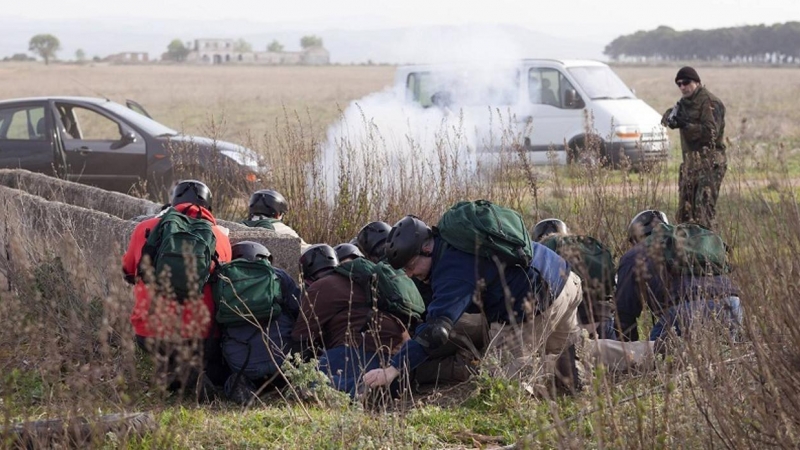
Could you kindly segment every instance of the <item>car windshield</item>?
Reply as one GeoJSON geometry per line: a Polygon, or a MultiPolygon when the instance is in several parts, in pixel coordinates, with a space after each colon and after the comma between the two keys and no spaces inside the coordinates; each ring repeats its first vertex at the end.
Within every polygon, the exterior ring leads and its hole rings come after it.
{"type": "Polygon", "coordinates": [[[133,125],[139,128],[146,134],[152,136],[173,136],[178,134],[176,131],[134,111],[124,106],[110,101],[97,105],[112,112],[120,116],[133,125]]]}
{"type": "Polygon", "coordinates": [[[636,97],[632,92],[616,74],[608,66],[585,66],[581,67],[572,67],[567,69],[590,98],[594,100],[607,99],[635,99],[636,97]]]}

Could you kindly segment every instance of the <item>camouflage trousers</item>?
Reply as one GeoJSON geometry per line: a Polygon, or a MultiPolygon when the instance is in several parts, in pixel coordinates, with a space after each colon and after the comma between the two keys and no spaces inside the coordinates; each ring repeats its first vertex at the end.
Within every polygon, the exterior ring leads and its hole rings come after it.
{"type": "Polygon", "coordinates": [[[696,153],[686,154],[680,167],[679,184],[679,203],[676,217],[677,223],[693,222],[712,230],[717,230],[716,215],[716,206],[722,181],[727,170],[727,162],[723,153],[712,152],[710,153],[696,153]]]}

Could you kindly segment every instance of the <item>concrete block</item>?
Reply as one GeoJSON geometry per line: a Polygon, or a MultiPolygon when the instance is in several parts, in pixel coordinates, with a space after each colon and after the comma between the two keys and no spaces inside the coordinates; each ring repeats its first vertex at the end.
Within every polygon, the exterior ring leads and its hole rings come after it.
{"type": "MultiPolygon", "coordinates": [[[[0,169],[0,201],[10,201],[23,210],[33,225],[32,231],[49,233],[54,230],[82,230],[74,238],[89,252],[99,251],[106,254],[113,248],[119,247],[124,252],[135,224],[132,219],[157,214],[162,205],[142,199],[19,169],[0,169]]],[[[275,265],[284,269],[295,278],[299,275],[298,261],[300,254],[300,241],[296,238],[279,235],[273,231],[248,227],[238,223],[218,220],[219,225],[229,228],[231,243],[250,240],[263,244],[273,253],[275,265]]]]}

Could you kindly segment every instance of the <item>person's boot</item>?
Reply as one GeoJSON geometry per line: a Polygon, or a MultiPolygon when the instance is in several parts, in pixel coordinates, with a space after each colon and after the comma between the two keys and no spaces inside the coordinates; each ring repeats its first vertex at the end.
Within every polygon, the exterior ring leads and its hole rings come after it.
{"type": "Polygon", "coordinates": [[[576,359],[576,346],[573,344],[564,350],[558,357],[555,363],[555,386],[557,392],[573,395],[583,389],[583,385],[582,378],[580,373],[579,364],[576,359]]]}
{"type": "Polygon", "coordinates": [[[196,380],[195,396],[197,403],[208,403],[212,402],[218,398],[218,392],[216,387],[207,375],[203,371],[196,380]]]}
{"type": "Polygon", "coordinates": [[[246,377],[240,374],[231,374],[225,382],[224,389],[226,398],[231,401],[243,406],[249,406],[251,402],[255,399],[256,386],[246,377]]]}

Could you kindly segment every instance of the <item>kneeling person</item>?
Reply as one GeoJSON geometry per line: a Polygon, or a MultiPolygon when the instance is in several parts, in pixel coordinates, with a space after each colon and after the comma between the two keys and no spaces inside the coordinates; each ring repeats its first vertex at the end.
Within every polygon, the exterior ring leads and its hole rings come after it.
{"type": "Polygon", "coordinates": [[[167,387],[171,390],[199,386],[208,394],[209,384],[221,385],[228,374],[219,349],[219,340],[212,323],[215,310],[209,279],[218,268],[218,264],[231,260],[231,248],[226,229],[217,225],[212,212],[212,193],[205,184],[196,180],[182,180],[173,187],[170,194],[170,207],[157,216],[138,223],[133,231],[128,248],[123,258],[123,270],[127,281],[134,284],[135,302],[130,319],[135,332],[137,345],[145,351],[159,355],[158,363],[166,365],[156,369],[167,377],[167,387]],[[193,248],[191,255],[183,254],[186,248],[193,248]],[[200,281],[200,287],[192,278],[192,272],[200,281]],[[202,372],[202,384],[196,384],[202,372]],[[188,263],[191,259],[195,262],[194,267],[188,263]],[[181,351],[187,347],[191,348],[190,352],[181,351]]]}
{"type": "Polygon", "coordinates": [[[607,247],[593,237],[571,234],[566,224],[558,219],[552,218],[539,221],[531,231],[532,239],[555,252],[568,261],[573,271],[581,277],[582,282],[583,300],[578,310],[578,320],[582,327],[588,330],[591,335],[604,339],[616,339],[614,327],[614,312],[615,267],[612,253],[607,247]]]}
{"type": "MultiPolygon", "coordinates": [[[[456,242],[451,233],[449,240],[444,237],[445,216],[465,206],[462,202],[442,216],[436,233],[421,220],[413,216],[406,216],[393,227],[387,242],[387,258],[392,267],[405,269],[407,275],[430,283],[434,296],[428,307],[426,322],[417,327],[414,339],[407,342],[385,367],[365,374],[365,382],[370,386],[382,386],[390,383],[406,370],[412,370],[427,360],[435,349],[447,342],[452,326],[472,304],[476,295],[480,296],[483,309],[499,348],[510,353],[516,360],[506,369],[511,376],[524,368],[538,350],[559,355],[557,366],[560,382],[570,391],[581,389],[575,357],[575,346],[580,340],[580,329],[577,322],[576,310],[582,299],[580,278],[569,270],[569,265],[555,253],[545,248],[532,250],[529,236],[523,224],[519,232],[517,255],[526,250],[528,258],[519,258],[521,262],[502,263],[497,256],[475,248],[476,236],[463,236],[461,242],[456,242]],[[532,258],[536,252],[540,253],[539,258],[532,258]]],[[[478,215],[486,216],[487,202],[479,201],[473,203],[478,215]]],[[[516,215],[507,219],[521,226],[522,220],[517,213],[501,209],[505,213],[516,215]]],[[[465,228],[478,227],[475,223],[471,225],[461,221],[465,228]]],[[[458,235],[465,230],[452,230],[458,235]]],[[[488,205],[496,212],[496,206],[488,205]]]]}
{"type": "Polygon", "coordinates": [[[311,247],[302,254],[300,261],[304,277],[309,284],[301,303],[301,317],[295,325],[292,336],[296,341],[311,341],[324,348],[319,361],[319,369],[328,374],[334,387],[355,397],[362,373],[380,366],[409,338],[406,326],[401,319],[380,309],[374,309],[368,291],[349,274],[353,263],[360,262],[372,264],[362,257],[345,263],[340,270],[335,270],[339,264],[333,248],[325,244],[319,244],[311,247]]]}
{"type": "Polygon", "coordinates": [[[283,270],[271,265],[271,254],[267,248],[257,242],[243,241],[232,246],[232,262],[222,267],[215,291],[218,304],[218,320],[222,327],[222,352],[232,372],[225,384],[225,393],[229,399],[244,404],[250,400],[257,386],[275,376],[284,360],[293,348],[291,333],[299,313],[300,290],[290,275],[283,270]]]}
{"type": "Polygon", "coordinates": [[[273,190],[259,190],[252,194],[249,201],[249,215],[247,220],[241,221],[244,225],[272,230],[279,234],[300,238],[301,252],[311,246],[300,237],[296,231],[284,223],[283,219],[288,210],[288,204],[284,196],[278,192],[273,190]]]}

